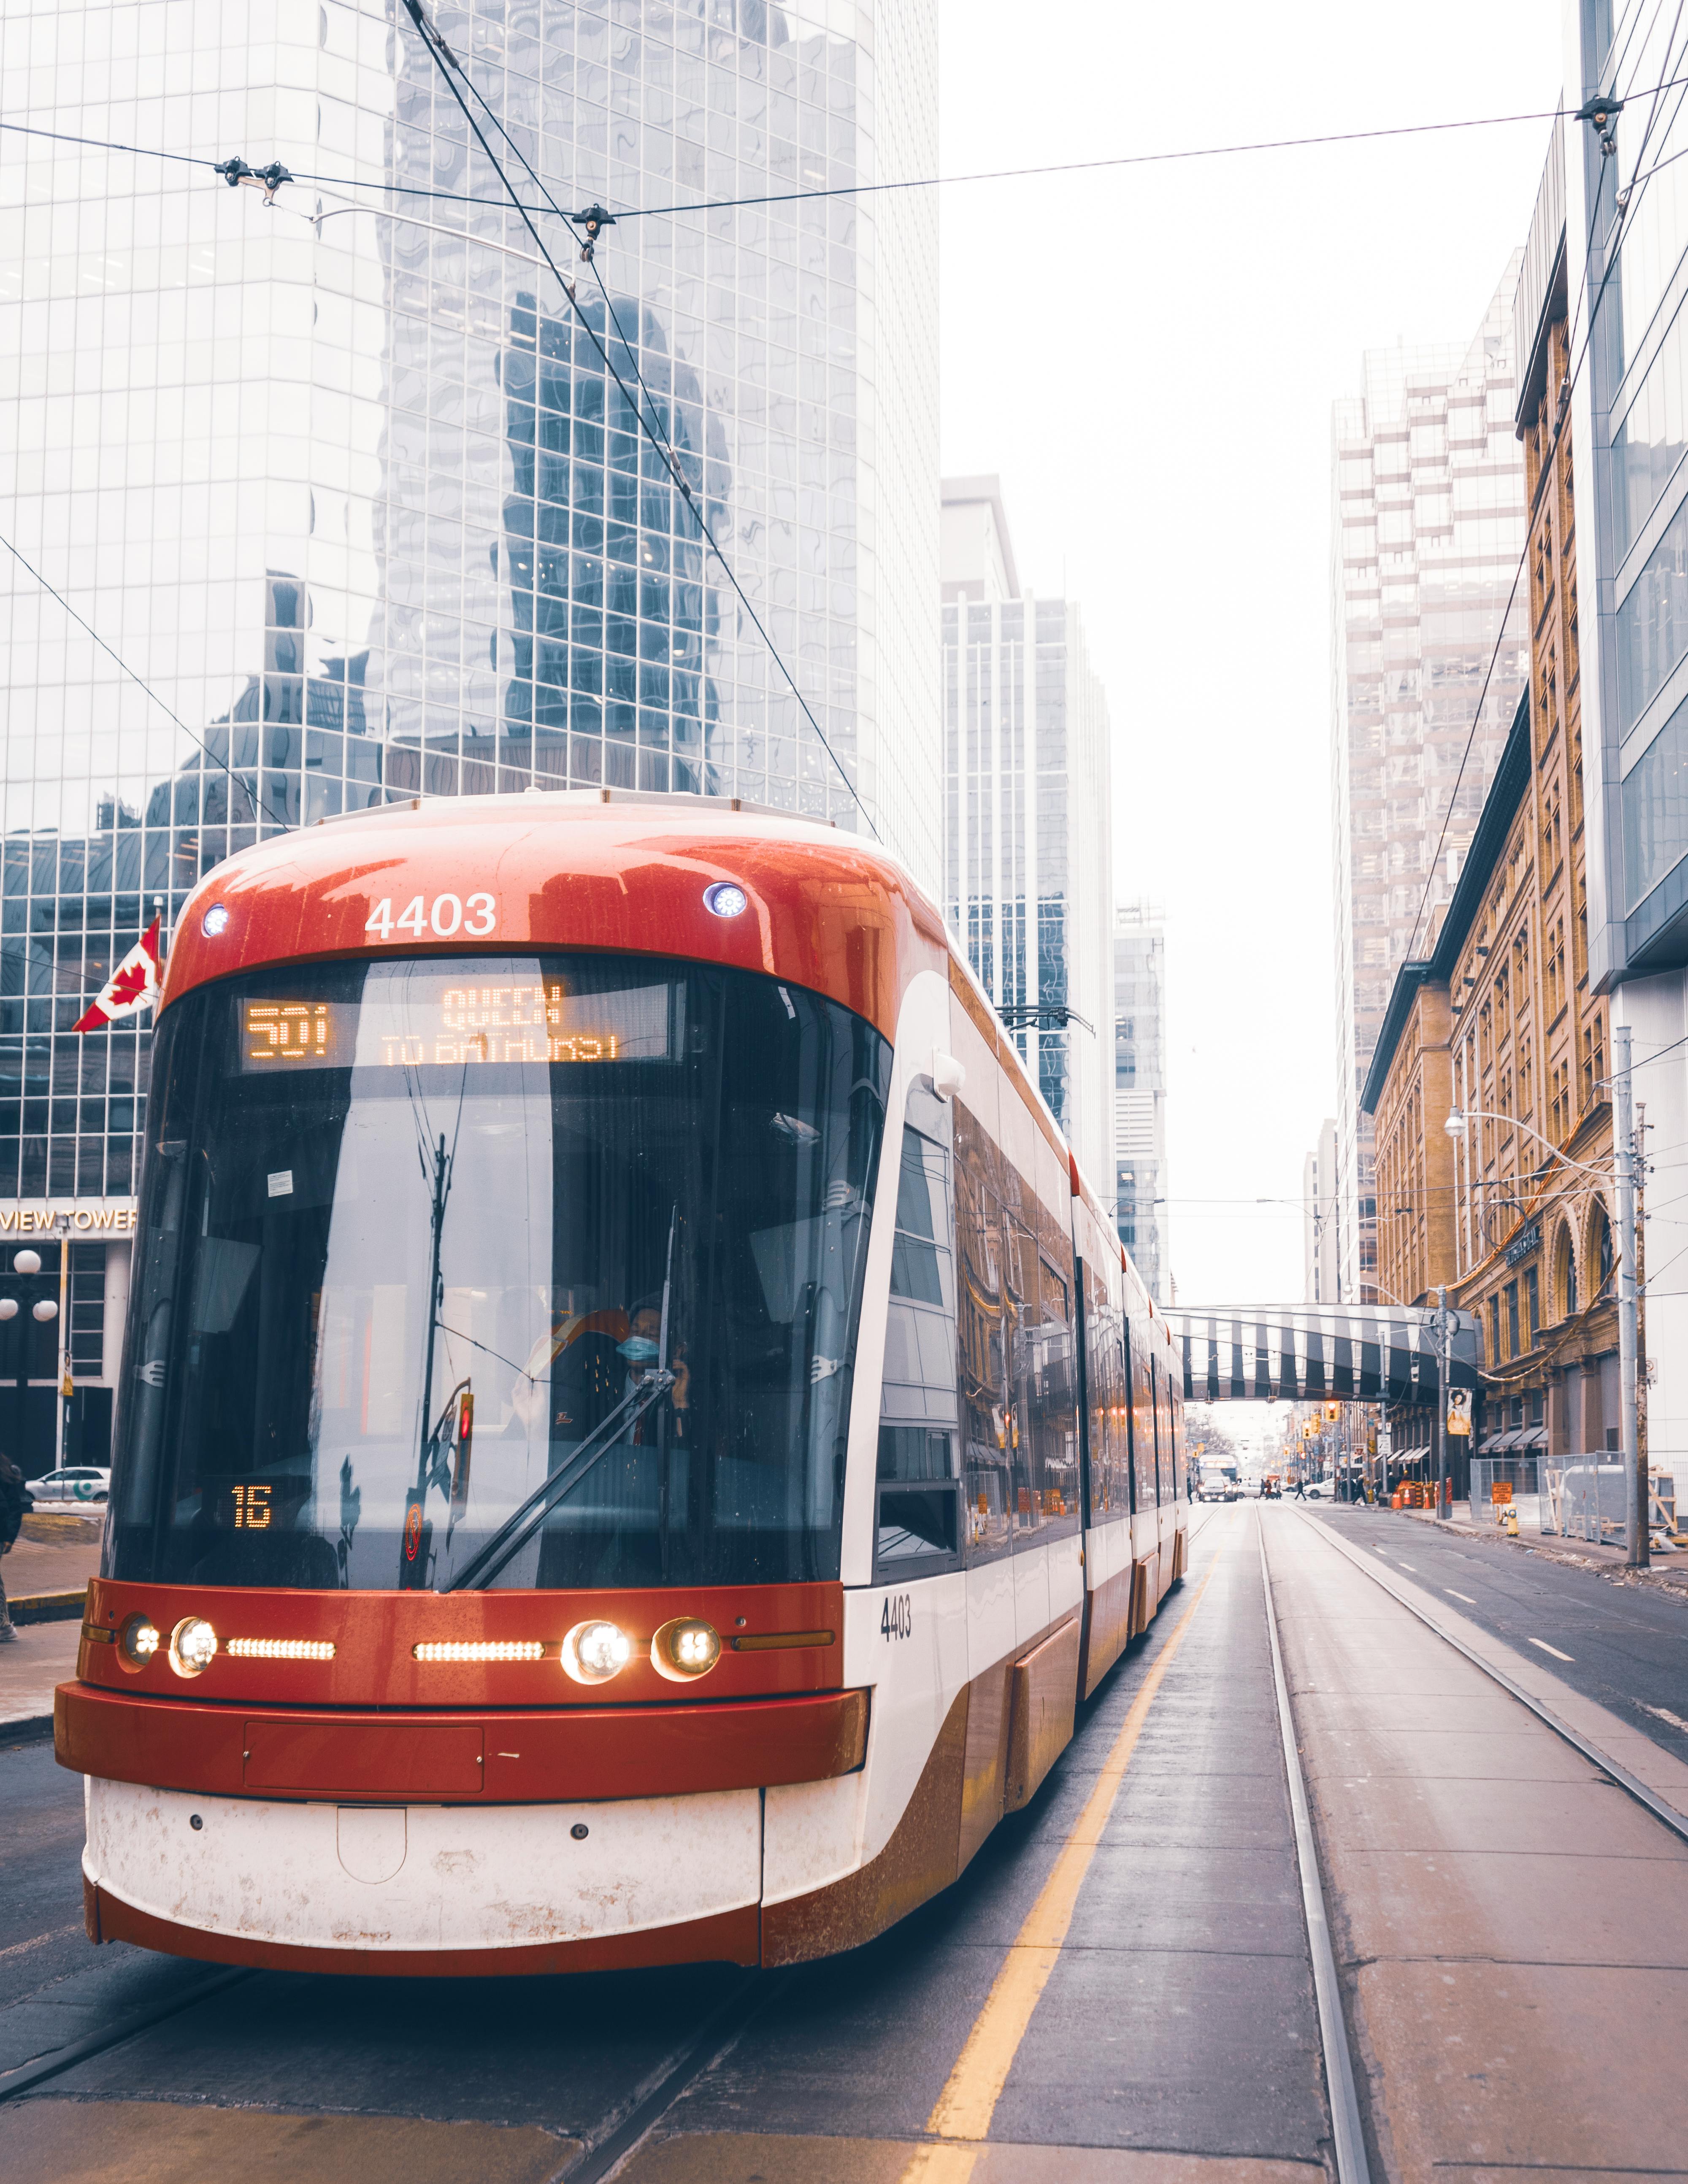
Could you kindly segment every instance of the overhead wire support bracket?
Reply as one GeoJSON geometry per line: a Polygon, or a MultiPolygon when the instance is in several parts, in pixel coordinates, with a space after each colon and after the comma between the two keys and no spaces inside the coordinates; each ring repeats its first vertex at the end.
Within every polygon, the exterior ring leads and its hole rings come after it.
{"type": "Polygon", "coordinates": [[[265,205],[274,205],[279,188],[294,180],[290,171],[280,160],[273,160],[265,169],[255,170],[240,158],[232,156],[225,161],[214,164],[213,171],[222,177],[231,188],[244,185],[261,190],[265,205]]]}
{"type": "Polygon", "coordinates": [[[581,262],[590,265],[593,262],[595,244],[602,230],[617,224],[616,218],[599,204],[594,203],[582,210],[567,215],[571,223],[583,226],[585,232],[580,246],[581,262]]]}
{"type": "Polygon", "coordinates": [[[1617,150],[1616,124],[1626,102],[1616,93],[1595,93],[1576,113],[1574,119],[1593,125],[1597,131],[1603,156],[1612,156],[1617,150]]]}

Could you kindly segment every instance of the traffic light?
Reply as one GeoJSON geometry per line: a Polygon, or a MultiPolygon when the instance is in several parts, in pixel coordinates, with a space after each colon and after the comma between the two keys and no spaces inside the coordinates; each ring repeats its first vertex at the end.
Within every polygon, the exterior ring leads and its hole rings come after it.
{"type": "Polygon", "coordinates": [[[1323,1407],[1323,1415],[1327,1420],[1334,1423],[1340,1420],[1340,1405],[1339,1401],[1333,1400],[1326,1401],[1323,1407]]]}

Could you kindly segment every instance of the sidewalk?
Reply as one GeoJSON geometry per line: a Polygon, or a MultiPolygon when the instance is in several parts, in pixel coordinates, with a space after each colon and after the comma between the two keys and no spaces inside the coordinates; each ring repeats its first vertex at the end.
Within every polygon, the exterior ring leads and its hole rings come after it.
{"type": "Polygon", "coordinates": [[[1688,1600],[1688,1553],[1677,1552],[1657,1556],[1645,1571],[1630,1570],[1624,1547],[1566,1538],[1556,1534],[1522,1530],[1515,1536],[1501,1531],[1496,1526],[1472,1523],[1469,1502],[1454,1502],[1451,1519],[1441,1519],[1429,1509],[1379,1510],[1379,1515],[1407,1517],[1451,1534],[1538,1554],[1566,1565],[1596,1572],[1618,1583],[1663,1590],[1688,1600]]]}
{"type": "Polygon", "coordinates": [[[80,1618],[20,1625],[14,1641],[0,1646],[0,1728],[52,1719],[54,1686],[74,1677],[81,1630],[80,1618]]]}
{"type": "Polygon", "coordinates": [[[103,1528],[103,1518],[86,1519],[76,1515],[31,1514],[25,1518],[22,1534],[0,1564],[8,1600],[15,1605],[29,1599],[83,1591],[98,1568],[103,1528]]]}

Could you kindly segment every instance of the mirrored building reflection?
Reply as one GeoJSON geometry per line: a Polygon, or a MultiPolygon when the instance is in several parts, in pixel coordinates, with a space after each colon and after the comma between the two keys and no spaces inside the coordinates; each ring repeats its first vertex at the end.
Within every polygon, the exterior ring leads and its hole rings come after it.
{"type": "MultiPolygon", "coordinates": [[[[408,20],[370,1],[282,9],[259,28],[232,0],[96,0],[30,81],[31,121],[67,135],[291,169],[276,201],[179,162],[8,134],[0,298],[8,532],[51,590],[8,559],[0,582],[8,659],[0,948],[0,1226],[65,1210],[120,1217],[131,1194],[146,1094],[146,1028],[71,1034],[86,1000],[155,913],[169,924],[202,872],[265,833],[392,798],[569,788],[732,794],[879,833],[936,897],[941,889],[935,205],[929,198],[814,194],[936,170],[936,0],[495,0],[440,8],[438,28],[534,174],[475,108],[547,242],[548,265],[408,20]],[[597,202],[616,213],[588,266],[564,212],[597,202]]],[[[4,28],[11,42],[53,19],[18,14],[4,28]]]]}

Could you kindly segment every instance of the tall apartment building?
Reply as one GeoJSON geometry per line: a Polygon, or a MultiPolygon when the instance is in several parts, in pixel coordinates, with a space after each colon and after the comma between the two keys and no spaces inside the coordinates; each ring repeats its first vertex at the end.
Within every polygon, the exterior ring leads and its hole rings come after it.
{"type": "Polygon", "coordinates": [[[1308,1303],[1333,1303],[1340,1299],[1338,1266],[1337,1128],[1334,1117],[1329,1117],[1322,1123],[1316,1147],[1305,1156],[1303,1168],[1304,1271],[1303,1299],[1308,1303]]]}
{"type": "Polygon", "coordinates": [[[1114,946],[1115,1206],[1118,1232],[1151,1295],[1160,1303],[1172,1303],[1167,1209],[1166,953],[1164,913],[1158,905],[1143,900],[1117,905],[1114,946]]]}
{"type": "Polygon", "coordinates": [[[1396,972],[1450,897],[1527,674],[1527,630],[1518,607],[1496,654],[1524,540],[1524,473],[1513,430],[1517,376],[1512,307],[1520,259],[1513,257],[1468,347],[1368,351],[1362,394],[1334,405],[1332,465],[1332,791],[1337,986],[1337,1278],[1343,1301],[1373,1301],[1378,1255],[1371,1130],[1357,1104],[1396,972]]]}
{"type": "MultiPolygon", "coordinates": [[[[156,909],[165,924],[201,872],[259,834],[391,797],[569,786],[727,794],[861,824],[855,797],[935,897],[941,891],[935,205],[818,192],[935,166],[936,0],[863,0],[850,9],[638,0],[443,6],[438,27],[560,206],[604,203],[618,216],[585,266],[562,220],[543,223],[580,309],[541,259],[406,16],[368,0],[251,12],[226,0],[94,0],[71,14],[16,14],[0,26],[0,63],[47,136],[7,135],[0,272],[0,443],[9,536],[154,694],[148,698],[12,560],[0,571],[8,671],[0,1021],[0,1240],[25,1217],[72,1223],[78,1413],[92,1450],[109,1402],[148,1060],[145,1028],[75,1037],[70,1025],[156,909]],[[282,186],[274,204],[197,166],[99,150],[109,140],[332,178],[282,186]],[[766,638],[699,538],[699,510],[731,560],[766,638]],[[640,207],[759,198],[744,209],[637,216],[640,207]]],[[[38,1470],[56,1370],[27,1313],[0,1326],[0,1396],[18,1413],[8,1446],[38,1470]]]]}
{"type": "Polygon", "coordinates": [[[946,915],[991,999],[1009,1021],[1040,1089],[1092,1179],[1112,1173],[1114,1096],[1110,730],[1104,689],[1089,664],[1078,605],[1021,591],[998,478],[985,476],[943,482],[942,546],[946,915]]]}

